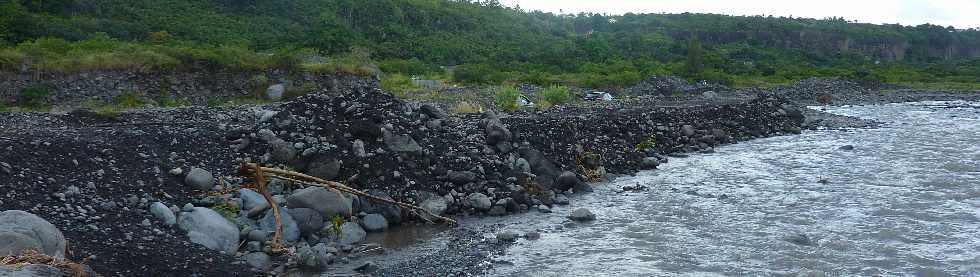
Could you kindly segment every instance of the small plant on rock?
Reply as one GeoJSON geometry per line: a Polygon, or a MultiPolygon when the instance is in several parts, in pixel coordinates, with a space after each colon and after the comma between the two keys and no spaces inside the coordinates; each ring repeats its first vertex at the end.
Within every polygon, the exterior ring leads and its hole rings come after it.
{"type": "Polygon", "coordinates": [[[496,91],[494,99],[495,105],[500,109],[504,111],[514,111],[518,109],[517,100],[521,94],[517,89],[510,87],[496,91]]]}
{"type": "Polygon", "coordinates": [[[650,136],[645,140],[636,145],[635,148],[638,151],[644,151],[651,150],[656,148],[656,137],[654,136],[650,136]]]}
{"type": "Polygon", "coordinates": [[[236,205],[229,202],[224,203],[220,204],[211,207],[211,209],[217,212],[227,219],[231,222],[238,222],[237,217],[240,212],[240,208],[236,205]]]}

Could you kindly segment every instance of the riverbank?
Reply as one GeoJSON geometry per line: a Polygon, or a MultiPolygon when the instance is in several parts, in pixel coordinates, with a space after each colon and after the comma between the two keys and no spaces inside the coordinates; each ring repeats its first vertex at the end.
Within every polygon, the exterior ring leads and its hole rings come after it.
{"type": "MultiPolygon", "coordinates": [[[[363,243],[364,233],[420,219],[408,211],[354,197],[279,183],[271,193],[280,205],[286,204],[286,242],[294,256],[268,255],[272,213],[243,186],[252,181],[236,172],[243,161],[251,161],[307,173],[328,180],[336,180],[380,197],[421,206],[431,212],[466,218],[548,211],[569,201],[573,194],[591,191],[588,181],[600,181],[609,176],[655,168],[672,156],[711,152],[718,146],[750,139],[802,132],[805,112],[787,97],[763,94],[715,98],[694,97],[669,101],[646,99],[554,107],[546,111],[508,114],[452,115],[433,105],[405,102],[377,88],[376,79],[358,79],[348,86],[329,88],[287,102],[264,105],[214,108],[202,107],[138,110],[109,116],[82,110],[65,113],[9,113],[0,118],[0,157],[5,195],[0,206],[32,212],[62,229],[77,259],[88,258],[94,270],[108,277],[151,274],[227,276],[327,270],[357,263],[376,245],[363,243]],[[231,226],[230,242],[204,243],[187,233],[213,226],[231,226]],[[205,218],[203,226],[169,222],[162,214],[180,218],[205,218]],[[342,203],[327,208],[317,203],[342,203]],[[214,255],[219,249],[229,255],[214,255]]],[[[435,274],[478,273],[487,268],[486,259],[507,245],[482,239],[483,230],[451,231],[445,252],[424,254],[433,266],[422,269],[403,265],[381,268],[379,272],[412,275],[412,268],[435,274]]]]}

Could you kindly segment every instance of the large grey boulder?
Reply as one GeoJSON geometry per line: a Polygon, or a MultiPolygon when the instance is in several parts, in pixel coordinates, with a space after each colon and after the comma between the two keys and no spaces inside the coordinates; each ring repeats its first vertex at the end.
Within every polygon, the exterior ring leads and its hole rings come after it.
{"type": "Polygon", "coordinates": [[[487,211],[491,209],[492,205],[491,201],[489,197],[481,193],[471,193],[467,198],[467,205],[477,210],[482,211],[487,211]]]}
{"type": "Polygon", "coordinates": [[[353,208],[351,199],[338,192],[319,187],[310,187],[294,191],[286,200],[287,204],[290,208],[309,208],[318,211],[324,219],[329,219],[337,215],[341,215],[348,218],[351,214],[353,208]]]}
{"type": "Polygon", "coordinates": [[[365,239],[367,234],[360,225],[352,222],[345,222],[341,227],[340,237],[338,242],[343,245],[349,245],[361,242],[365,239]]]}
{"type": "Polygon", "coordinates": [[[369,232],[381,232],[388,228],[388,223],[386,219],[382,216],[378,214],[368,214],[362,218],[359,222],[363,229],[369,232]]]}
{"type": "Polygon", "coordinates": [[[211,190],[214,186],[214,178],[212,174],[208,171],[200,168],[192,168],[186,175],[184,180],[185,184],[189,185],[198,190],[207,191],[211,190]]]}
{"type": "Polygon", "coordinates": [[[227,254],[233,254],[237,252],[239,246],[238,239],[240,234],[237,226],[225,218],[220,214],[208,208],[199,207],[195,207],[188,212],[182,212],[178,218],[178,226],[183,230],[187,232],[191,242],[201,245],[213,250],[222,251],[227,254]]]}
{"type": "Polygon", "coordinates": [[[300,230],[301,234],[309,234],[314,233],[322,229],[325,225],[324,220],[320,213],[310,208],[294,208],[286,210],[296,222],[300,230]]]}
{"type": "Polygon", "coordinates": [[[166,225],[169,226],[176,224],[176,217],[174,213],[171,209],[161,202],[155,202],[150,205],[149,210],[150,212],[166,225]]]}
{"type": "Polygon", "coordinates": [[[691,137],[695,135],[697,133],[696,132],[695,128],[691,125],[683,125],[681,128],[682,133],[684,136],[691,137]]]}
{"type": "Polygon", "coordinates": [[[7,210],[0,213],[0,256],[17,255],[21,253],[25,250],[32,249],[38,250],[47,255],[59,258],[64,258],[66,242],[64,236],[58,228],[42,218],[31,213],[19,210],[7,210]]]}
{"type": "Polygon", "coordinates": [[[280,100],[283,98],[285,91],[285,86],[282,84],[275,84],[268,87],[264,95],[266,99],[276,101],[280,100]]]}
{"type": "Polygon", "coordinates": [[[561,191],[565,191],[577,187],[581,188],[583,181],[579,179],[577,175],[573,172],[568,171],[564,171],[558,176],[557,181],[557,188],[561,191]]]}
{"type": "MultiPolygon", "coordinates": [[[[441,215],[445,212],[448,207],[449,203],[445,197],[434,196],[427,199],[422,202],[419,207],[430,213],[434,215],[441,215]]],[[[430,217],[427,215],[423,214],[424,217],[430,217]]]]}
{"type": "Polygon", "coordinates": [[[242,189],[238,191],[240,196],[243,202],[243,210],[247,211],[261,205],[268,205],[268,203],[262,195],[257,192],[250,189],[242,189]]]}
{"type": "MultiPolygon", "coordinates": [[[[297,223],[290,214],[284,211],[284,209],[279,209],[280,220],[282,227],[282,240],[289,242],[295,242],[299,240],[300,236],[300,229],[297,223]]],[[[271,233],[275,232],[277,228],[275,221],[275,214],[272,209],[269,209],[263,217],[263,218],[259,220],[259,225],[262,230],[271,233]]]]}
{"type": "Polygon", "coordinates": [[[649,170],[656,169],[660,164],[660,160],[656,157],[648,157],[643,159],[640,163],[640,169],[645,170],[649,170]]]}

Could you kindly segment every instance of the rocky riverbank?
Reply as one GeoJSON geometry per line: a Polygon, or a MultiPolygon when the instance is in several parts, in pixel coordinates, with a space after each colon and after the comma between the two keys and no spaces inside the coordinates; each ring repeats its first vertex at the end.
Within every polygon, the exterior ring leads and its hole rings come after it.
{"type": "MultiPolygon", "coordinates": [[[[654,169],[671,156],[713,151],[713,147],[754,138],[801,132],[806,112],[786,97],[763,94],[721,98],[700,96],[666,101],[650,98],[557,107],[542,112],[505,114],[451,115],[434,105],[401,101],[378,89],[374,79],[349,79],[344,86],[330,86],[288,102],[265,105],[218,108],[197,107],[140,110],[109,116],[82,110],[65,113],[10,113],[0,118],[0,169],[3,210],[22,210],[37,215],[61,229],[76,260],[88,259],[93,270],[108,276],[194,275],[229,276],[309,272],[352,267],[364,272],[406,272],[360,264],[359,259],[379,246],[363,243],[366,233],[382,231],[405,222],[422,221],[417,214],[392,206],[332,191],[274,180],[271,187],[272,198],[282,207],[283,233],[289,255],[276,255],[269,246],[275,216],[258,193],[244,188],[252,181],[237,173],[243,162],[256,162],[341,182],[379,197],[419,206],[430,212],[458,217],[495,216],[533,211],[547,212],[555,205],[566,204],[574,193],[589,192],[590,182],[643,169],[654,169]]],[[[430,272],[451,275],[461,269],[479,271],[487,254],[506,245],[486,242],[473,231],[460,231],[446,251],[469,258],[459,259],[459,268],[430,272]],[[466,252],[467,247],[479,247],[482,252],[466,252]]]]}

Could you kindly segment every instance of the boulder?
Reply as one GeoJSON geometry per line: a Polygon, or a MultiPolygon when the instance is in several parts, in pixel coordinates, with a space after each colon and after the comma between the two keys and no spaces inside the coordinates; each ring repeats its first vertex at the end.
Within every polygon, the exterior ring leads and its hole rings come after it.
{"type": "Polygon", "coordinates": [[[187,233],[192,242],[213,250],[222,251],[227,254],[233,254],[237,252],[239,246],[238,239],[240,234],[237,226],[225,218],[220,214],[208,208],[198,207],[194,207],[191,211],[181,213],[177,222],[178,226],[187,233]]]}
{"type": "Polygon", "coordinates": [[[320,213],[315,210],[308,208],[295,208],[291,209],[287,209],[287,211],[296,222],[302,235],[312,234],[322,229],[325,225],[324,220],[320,213]]]}
{"type": "MultiPolygon", "coordinates": [[[[442,215],[447,209],[449,204],[445,197],[434,196],[436,197],[431,197],[425,200],[421,203],[419,207],[435,215],[442,215]]],[[[422,216],[427,216],[426,214],[422,216]]]]}
{"type": "Polygon", "coordinates": [[[848,151],[854,150],[856,148],[852,145],[845,145],[838,148],[839,150],[848,151]]]}
{"type": "Polygon", "coordinates": [[[214,178],[212,174],[208,171],[200,168],[192,168],[186,175],[184,180],[186,185],[189,185],[198,190],[207,191],[211,190],[214,186],[214,178]]]}
{"type": "Polygon", "coordinates": [[[173,211],[168,207],[164,204],[160,202],[155,202],[150,205],[149,210],[150,212],[166,225],[169,226],[176,224],[176,217],[173,211]]]}
{"type": "Polygon", "coordinates": [[[386,219],[382,215],[376,214],[368,214],[362,218],[359,222],[363,229],[369,232],[381,232],[388,228],[388,223],[386,219]]]}
{"type": "Polygon", "coordinates": [[[519,234],[513,231],[508,230],[497,233],[496,236],[497,240],[501,241],[505,241],[509,242],[518,240],[519,234]]]}
{"type": "Polygon", "coordinates": [[[315,162],[310,165],[309,174],[313,176],[318,177],[325,180],[335,180],[339,175],[342,165],[341,161],[334,159],[330,159],[332,160],[321,162],[315,162]]]}
{"type": "Polygon", "coordinates": [[[411,136],[407,135],[386,135],[384,141],[388,148],[389,149],[395,152],[408,153],[416,153],[422,151],[421,147],[411,136]]]}
{"type": "Polygon", "coordinates": [[[361,242],[366,238],[366,233],[360,225],[352,222],[345,222],[341,227],[340,237],[338,242],[343,245],[349,245],[361,242]]]}
{"type": "Polygon", "coordinates": [[[266,253],[260,252],[255,252],[244,255],[244,259],[248,265],[252,267],[263,271],[267,271],[271,269],[272,265],[272,261],[270,257],[266,253]]]}
{"type": "Polygon", "coordinates": [[[284,95],[285,91],[285,86],[282,84],[275,84],[268,87],[264,95],[267,100],[278,101],[282,99],[284,95]]]}
{"type": "Polygon", "coordinates": [[[421,112],[432,118],[441,119],[443,119],[448,118],[448,114],[445,111],[438,107],[432,104],[423,104],[420,108],[421,112]]]}
{"type": "MultiPolygon", "coordinates": [[[[295,242],[299,240],[301,232],[298,224],[289,213],[284,211],[286,209],[279,209],[280,220],[282,227],[282,239],[287,242],[295,242]]],[[[275,215],[272,209],[268,209],[265,214],[258,222],[261,229],[270,233],[276,232],[277,227],[275,220],[275,215]]]]}
{"type": "Polygon", "coordinates": [[[585,208],[579,208],[572,212],[569,216],[569,218],[575,221],[579,221],[581,222],[588,221],[592,221],[596,219],[596,216],[589,210],[585,208]]]}
{"type": "Polygon", "coordinates": [[[477,174],[473,172],[469,171],[448,171],[447,176],[451,182],[457,185],[461,185],[473,182],[477,180],[477,174]]]}
{"type": "Polygon", "coordinates": [[[643,170],[652,170],[657,168],[660,164],[660,160],[656,157],[645,157],[640,163],[640,169],[643,170]]]}
{"type": "Polygon", "coordinates": [[[264,205],[268,205],[268,203],[262,195],[250,189],[239,189],[239,195],[243,202],[242,210],[246,210],[247,211],[252,209],[258,206],[264,205]]]}
{"type": "MultiPolygon", "coordinates": [[[[392,204],[380,202],[362,198],[360,202],[359,210],[368,213],[375,213],[384,216],[388,223],[394,225],[400,224],[402,220],[402,212],[401,207],[392,204]]],[[[373,196],[383,199],[394,201],[386,192],[379,190],[371,190],[367,192],[373,196]]],[[[423,200],[423,204],[421,207],[425,208],[425,203],[423,200]]]]}
{"type": "Polygon", "coordinates": [[[28,264],[21,266],[0,266],[0,276],[9,277],[66,277],[79,275],[82,276],[99,276],[87,266],[83,266],[83,268],[75,272],[67,272],[53,266],[41,264],[28,264]]]}
{"type": "Polygon", "coordinates": [[[338,192],[319,187],[309,187],[294,191],[286,200],[288,208],[309,208],[315,210],[320,213],[323,218],[328,219],[338,215],[346,217],[350,216],[353,208],[351,199],[338,192]]]}
{"type": "Polygon", "coordinates": [[[697,133],[696,132],[695,128],[691,125],[683,125],[681,128],[682,134],[687,137],[691,137],[695,135],[697,133]]]}
{"type": "Polygon", "coordinates": [[[0,213],[0,256],[17,255],[28,249],[34,249],[53,257],[64,258],[65,252],[66,241],[63,235],[59,229],[47,221],[31,213],[19,210],[7,210],[0,213]]]}
{"type": "Polygon", "coordinates": [[[296,156],[296,149],[293,144],[281,139],[275,139],[270,143],[271,147],[271,151],[270,153],[273,160],[284,163],[288,163],[294,160],[296,156]]]}
{"type": "Polygon", "coordinates": [[[558,176],[556,184],[556,188],[560,191],[565,191],[577,187],[582,190],[586,190],[583,185],[588,186],[573,172],[568,171],[564,171],[558,176]]]}
{"type": "Polygon", "coordinates": [[[491,209],[492,205],[491,201],[489,197],[481,193],[472,193],[467,197],[466,202],[468,206],[480,211],[487,211],[491,209]]]}

